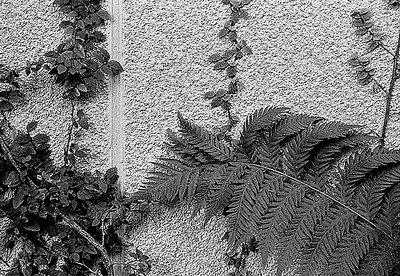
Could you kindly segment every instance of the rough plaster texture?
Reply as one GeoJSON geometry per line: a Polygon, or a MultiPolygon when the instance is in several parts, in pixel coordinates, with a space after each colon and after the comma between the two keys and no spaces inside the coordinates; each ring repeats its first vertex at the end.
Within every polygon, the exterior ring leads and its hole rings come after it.
{"type": "MultiPolygon", "coordinates": [[[[379,131],[383,115],[383,97],[370,94],[371,88],[360,87],[353,78],[352,71],[344,64],[352,52],[361,52],[364,48],[353,35],[349,15],[354,8],[367,7],[374,11],[377,24],[387,33],[389,47],[393,48],[399,23],[398,12],[389,10],[382,1],[307,0],[265,1],[254,0],[248,8],[251,18],[238,26],[239,35],[246,39],[255,54],[240,61],[239,75],[247,87],[234,101],[233,110],[243,121],[247,113],[266,105],[284,105],[297,112],[304,112],[350,123],[364,124],[372,130],[379,131]]],[[[208,1],[124,0],[125,91],[126,141],[125,152],[127,183],[132,189],[144,179],[149,162],[162,153],[161,148],[166,128],[176,129],[176,111],[180,110],[186,116],[207,127],[219,126],[227,119],[220,109],[210,110],[209,103],[202,99],[203,93],[227,86],[224,74],[213,71],[211,66],[205,61],[210,54],[226,49],[227,44],[217,38],[217,33],[229,13],[219,0],[208,1]]],[[[153,264],[151,275],[185,276],[194,275],[225,275],[227,270],[223,257],[226,244],[220,240],[225,230],[223,217],[214,219],[205,229],[200,216],[189,222],[190,208],[183,206],[172,210],[159,210],[132,233],[131,241],[152,258],[153,264]]],[[[18,2],[3,0],[0,11],[0,62],[21,67],[28,60],[34,60],[49,49],[53,49],[61,38],[57,25],[60,19],[51,6],[51,0],[18,2]]],[[[61,160],[60,146],[64,144],[69,112],[68,103],[61,98],[60,88],[51,85],[51,80],[40,75],[26,80],[27,101],[19,106],[13,120],[17,126],[23,127],[32,119],[40,120],[39,131],[47,131],[51,136],[56,159],[61,160]]],[[[89,169],[105,169],[108,165],[109,138],[108,111],[108,96],[106,91],[84,106],[92,124],[91,130],[83,133],[79,143],[91,149],[94,158],[81,165],[89,169]]],[[[389,146],[400,146],[400,120],[394,115],[389,125],[389,146]]],[[[388,84],[389,57],[374,58],[378,79],[388,84]]],[[[274,275],[272,270],[261,273],[256,257],[250,260],[250,267],[256,275],[274,275]]],[[[398,91],[396,90],[393,106],[394,114],[399,111],[398,91]]]]}
{"type": "MultiPolygon", "coordinates": [[[[365,46],[355,37],[349,16],[353,9],[364,7],[373,10],[375,20],[388,36],[387,41],[390,48],[394,47],[399,24],[397,12],[388,9],[384,1],[307,0],[263,1],[254,0],[248,8],[251,18],[238,26],[239,36],[245,38],[255,54],[240,61],[239,74],[247,89],[238,95],[232,108],[243,121],[246,115],[258,108],[268,105],[281,105],[289,107],[296,112],[302,112],[354,124],[362,124],[374,131],[380,132],[384,109],[384,96],[371,95],[371,87],[361,87],[356,83],[352,70],[345,64],[351,54],[364,52],[365,46]]],[[[219,1],[124,0],[124,28],[126,100],[126,165],[127,183],[132,189],[144,179],[149,162],[162,153],[160,149],[165,136],[166,128],[176,129],[176,110],[180,111],[201,125],[208,127],[219,126],[226,118],[219,109],[209,110],[209,103],[201,98],[205,92],[227,86],[223,74],[215,72],[206,60],[209,55],[226,48],[226,44],[217,38],[217,33],[229,13],[219,1]]],[[[223,220],[218,218],[202,230],[200,217],[190,222],[187,206],[159,214],[154,220],[149,220],[134,233],[132,241],[155,261],[151,275],[225,275],[226,267],[221,257],[225,247],[219,240],[224,231],[223,220]]],[[[382,57],[372,59],[377,69],[377,79],[386,85],[391,69],[390,58],[378,51],[382,57]]],[[[394,115],[389,124],[389,146],[398,147],[400,143],[399,133],[400,128],[398,116],[394,115]]],[[[399,111],[398,89],[396,90],[393,105],[393,114],[399,111]]],[[[251,268],[256,275],[274,275],[272,271],[262,273],[256,265],[251,268]]]]}

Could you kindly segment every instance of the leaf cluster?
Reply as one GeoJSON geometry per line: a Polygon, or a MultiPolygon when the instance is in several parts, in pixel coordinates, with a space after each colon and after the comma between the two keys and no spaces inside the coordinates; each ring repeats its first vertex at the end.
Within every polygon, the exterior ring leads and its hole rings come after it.
{"type": "Polygon", "coordinates": [[[231,12],[230,18],[225,23],[223,28],[219,30],[218,35],[220,39],[227,38],[231,43],[231,47],[222,53],[216,53],[211,55],[208,59],[209,62],[214,64],[214,70],[220,71],[225,70],[227,78],[231,81],[230,82],[227,89],[219,89],[216,91],[209,91],[204,94],[204,98],[207,100],[211,100],[211,108],[220,107],[228,112],[228,124],[220,129],[220,134],[221,138],[228,138],[225,134],[231,130],[239,121],[238,117],[231,114],[231,100],[233,96],[244,89],[243,84],[237,76],[237,71],[238,61],[246,55],[252,54],[252,51],[245,40],[239,38],[237,33],[236,26],[240,19],[249,19],[248,11],[242,9],[252,1],[231,1],[221,1],[225,4],[228,5],[231,12]]]}
{"type": "Polygon", "coordinates": [[[67,20],[62,21],[59,26],[64,32],[65,40],[59,44],[56,50],[47,52],[42,59],[32,64],[28,62],[26,68],[27,75],[42,69],[48,70],[49,74],[55,76],[55,82],[65,87],[64,97],[72,99],[81,98],[85,98],[96,93],[104,84],[106,75],[113,76],[120,74],[123,70],[119,62],[110,59],[110,54],[100,45],[106,41],[106,36],[98,29],[104,25],[111,18],[108,12],[102,8],[101,1],[83,0],[55,0],[53,3],[58,9],[62,13],[67,17],[67,20]]]}
{"type": "Polygon", "coordinates": [[[148,180],[139,187],[133,198],[149,199],[162,202],[175,202],[180,199],[194,203],[194,215],[203,207],[205,211],[205,224],[215,215],[224,214],[227,218],[228,236],[228,248],[231,255],[254,237],[264,265],[271,255],[277,259],[278,276],[293,268],[298,275],[392,275],[399,272],[400,226],[399,222],[400,208],[400,151],[373,147],[371,143],[376,143],[377,138],[362,133],[359,126],[327,121],[322,118],[290,113],[287,108],[275,107],[265,107],[248,116],[244,124],[239,143],[234,148],[204,129],[189,121],[179,114],[180,135],[170,132],[167,146],[178,157],[174,158],[160,158],[149,173],[148,180]]]}
{"type": "Polygon", "coordinates": [[[3,64],[0,64],[0,112],[5,112],[12,111],[14,108],[13,102],[17,101],[23,98],[23,95],[21,91],[21,87],[19,81],[19,74],[16,69],[11,69],[7,66],[3,64]]]}
{"type": "MultiPolygon", "coordinates": [[[[118,175],[115,168],[108,170],[104,175],[98,171],[94,174],[87,172],[79,172],[68,167],[55,167],[52,161],[48,135],[42,134],[31,135],[37,124],[33,123],[27,125],[27,131],[19,133],[8,141],[1,134],[0,167],[0,217],[5,217],[11,221],[11,225],[7,230],[9,241],[23,241],[24,247],[6,275],[87,275],[90,270],[101,270],[102,259],[101,252],[72,228],[64,223],[61,213],[71,216],[81,229],[92,236],[97,242],[110,250],[116,246],[121,246],[121,241],[119,237],[110,239],[117,234],[110,232],[118,221],[123,221],[124,217],[119,203],[117,184],[118,175]],[[110,221],[111,214],[118,219],[110,221]]],[[[100,275],[107,275],[105,271],[100,275]]],[[[16,244],[8,242],[12,246],[16,244]]]]}

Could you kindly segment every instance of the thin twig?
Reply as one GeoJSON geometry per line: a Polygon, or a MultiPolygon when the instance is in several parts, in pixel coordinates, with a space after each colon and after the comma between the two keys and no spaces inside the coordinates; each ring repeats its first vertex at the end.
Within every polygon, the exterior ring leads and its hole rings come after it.
{"type": "Polygon", "coordinates": [[[387,127],[390,116],[391,104],[396,78],[397,80],[397,74],[398,62],[400,50],[400,29],[399,32],[397,44],[395,53],[393,57],[393,62],[391,78],[389,87],[386,99],[386,104],[385,115],[383,123],[380,141],[380,146],[383,148],[385,145],[385,140],[387,132],[387,127]]]}
{"type": "Polygon", "coordinates": [[[379,43],[379,46],[384,50],[390,55],[394,58],[395,56],[391,51],[386,48],[386,46],[381,43],[379,43]]]}
{"type": "Polygon", "coordinates": [[[372,78],[372,82],[373,80],[374,82],[385,94],[386,95],[388,95],[388,93],[384,87],[374,78],[372,78]]]}
{"type": "Polygon", "coordinates": [[[358,217],[360,218],[370,225],[375,229],[381,232],[386,236],[398,246],[400,246],[400,243],[397,241],[389,234],[384,230],[364,216],[355,210],[326,193],[312,186],[312,185],[288,175],[278,170],[268,167],[255,164],[247,164],[250,166],[256,167],[268,170],[275,173],[280,175],[286,177],[291,180],[312,190],[334,202],[343,208],[354,214],[358,217]]]}
{"type": "Polygon", "coordinates": [[[70,150],[70,146],[72,137],[72,133],[74,125],[73,121],[74,119],[75,105],[72,99],[71,101],[71,125],[69,126],[68,133],[68,137],[66,145],[64,151],[64,165],[67,166],[68,155],[70,150]]]}

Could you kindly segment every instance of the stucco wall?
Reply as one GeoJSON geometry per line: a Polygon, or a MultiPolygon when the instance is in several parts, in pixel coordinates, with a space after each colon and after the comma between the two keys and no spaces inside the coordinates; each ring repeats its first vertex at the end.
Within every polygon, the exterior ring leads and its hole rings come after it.
{"type": "MultiPolygon", "coordinates": [[[[246,115],[256,109],[268,105],[283,105],[297,111],[355,124],[364,124],[372,130],[379,132],[384,110],[383,96],[372,95],[369,87],[360,87],[354,79],[353,72],[345,63],[351,53],[364,51],[364,47],[353,34],[349,15],[354,8],[367,7],[373,11],[375,20],[388,36],[388,46],[393,48],[399,26],[398,12],[389,10],[384,1],[306,0],[265,1],[255,0],[248,8],[251,18],[238,26],[239,35],[248,41],[254,52],[240,61],[239,74],[247,89],[234,99],[233,110],[243,121],[246,115]]],[[[206,60],[209,55],[227,48],[227,43],[217,38],[217,33],[230,13],[218,0],[124,0],[124,16],[125,102],[126,135],[125,152],[126,184],[131,191],[143,180],[149,163],[162,153],[161,148],[166,128],[176,129],[176,111],[180,110],[185,115],[205,127],[218,126],[225,122],[226,117],[220,109],[211,110],[208,102],[202,99],[203,93],[227,86],[224,74],[215,72],[206,60]]],[[[203,230],[200,216],[189,222],[190,208],[184,206],[171,210],[158,210],[132,233],[131,241],[153,259],[152,275],[184,276],[199,275],[211,276],[222,275],[227,271],[223,256],[226,244],[220,240],[225,230],[223,218],[214,219],[203,230]]],[[[10,0],[3,0],[0,9],[0,62],[22,67],[26,60],[32,60],[56,46],[62,37],[57,27],[60,18],[51,6],[51,0],[17,2],[10,0]]],[[[56,159],[61,160],[61,147],[64,143],[69,114],[68,103],[61,98],[60,88],[52,86],[50,78],[40,75],[26,80],[27,102],[19,106],[13,118],[15,124],[23,128],[32,118],[40,121],[38,131],[45,131],[51,136],[56,159]]],[[[108,154],[110,146],[108,115],[108,94],[106,90],[94,100],[83,105],[93,127],[79,139],[81,145],[90,148],[93,156],[84,166],[89,169],[104,169],[108,167],[108,154]]],[[[378,77],[386,85],[390,71],[390,58],[381,53],[383,57],[374,59],[373,64],[377,67],[378,77]]],[[[400,147],[400,123],[397,115],[393,115],[389,127],[389,146],[400,147]]],[[[399,111],[399,97],[396,89],[393,104],[393,114],[399,111]]],[[[255,275],[261,275],[259,265],[250,265],[255,275]]],[[[269,270],[262,275],[274,275],[273,271],[269,270]]],[[[252,258],[249,263],[258,263],[252,258]]]]}

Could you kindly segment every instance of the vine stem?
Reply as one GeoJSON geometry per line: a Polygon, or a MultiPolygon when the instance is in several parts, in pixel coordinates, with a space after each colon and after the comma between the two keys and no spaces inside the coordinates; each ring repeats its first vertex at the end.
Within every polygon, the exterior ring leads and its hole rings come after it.
{"type": "Polygon", "coordinates": [[[381,232],[386,236],[398,246],[400,246],[400,243],[394,239],[391,235],[381,228],[376,224],[371,221],[366,217],[352,208],[341,202],[330,195],[322,191],[303,181],[297,179],[278,170],[268,167],[255,164],[248,164],[251,166],[260,168],[265,169],[285,177],[299,184],[304,186],[321,195],[325,197],[334,202],[343,208],[347,210],[360,218],[377,230],[381,232]]]}
{"type": "Polygon", "coordinates": [[[398,62],[400,51],[400,29],[399,31],[398,40],[397,42],[395,54],[391,56],[393,56],[393,62],[391,78],[388,91],[386,98],[386,104],[385,115],[382,127],[381,137],[380,140],[380,144],[382,148],[385,146],[385,141],[387,133],[387,128],[390,116],[391,104],[392,99],[393,97],[393,93],[397,76],[398,62]]]}
{"type": "Polygon", "coordinates": [[[71,101],[71,124],[68,129],[68,137],[66,145],[64,151],[64,162],[65,166],[67,166],[68,160],[68,155],[70,150],[70,146],[72,137],[72,133],[74,125],[74,120],[75,104],[72,99],[71,101]]]}
{"type": "MultiPolygon", "coordinates": [[[[100,244],[86,231],[76,223],[73,219],[68,216],[64,214],[56,207],[54,207],[54,212],[59,215],[62,219],[61,224],[62,224],[73,229],[80,235],[87,240],[88,243],[97,249],[102,256],[104,260],[104,264],[107,271],[108,276],[114,276],[114,274],[112,262],[105,248],[100,244]]],[[[10,151],[4,139],[3,135],[0,135],[0,145],[1,149],[6,153],[7,158],[10,162],[19,175],[23,175],[18,165],[12,156],[10,151]]],[[[27,176],[28,181],[30,186],[36,189],[40,188],[35,184],[31,178],[27,176]]]]}

